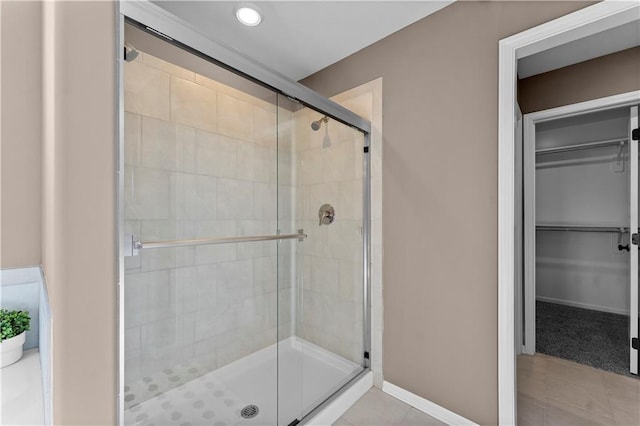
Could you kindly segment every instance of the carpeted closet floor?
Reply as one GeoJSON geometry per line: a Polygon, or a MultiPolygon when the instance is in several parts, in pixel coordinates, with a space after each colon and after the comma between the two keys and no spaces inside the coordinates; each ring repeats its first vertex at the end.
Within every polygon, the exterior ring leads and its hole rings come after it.
{"type": "Polygon", "coordinates": [[[573,361],[607,371],[631,377],[639,378],[629,372],[628,317],[621,315],[578,308],[538,301],[536,305],[536,352],[573,361]]]}

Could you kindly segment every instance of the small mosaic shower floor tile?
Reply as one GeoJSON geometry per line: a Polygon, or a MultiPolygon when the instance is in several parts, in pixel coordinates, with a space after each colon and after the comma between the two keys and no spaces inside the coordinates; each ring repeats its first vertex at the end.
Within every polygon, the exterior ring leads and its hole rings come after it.
{"type": "Polygon", "coordinates": [[[129,408],[125,412],[125,424],[129,425],[152,426],[177,425],[184,426],[198,426],[203,425],[214,426],[249,425],[269,424],[269,422],[264,423],[266,419],[243,419],[240,414],[243,407],[238,398],[222,383],[214,381],[210,375],[205,375],[129,408]]]}

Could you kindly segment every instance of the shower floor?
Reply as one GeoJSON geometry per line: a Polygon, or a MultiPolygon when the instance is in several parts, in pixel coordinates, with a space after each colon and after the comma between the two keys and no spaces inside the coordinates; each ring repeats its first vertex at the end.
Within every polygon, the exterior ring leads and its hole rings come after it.
{"type": "Polygon", "coordinates": [[[224,367],[194,379],[166,392],[126,409],[124,415],[125,424],[151,426],[171,425],[194,426],[199,425],[220,426],[243,425],[287,425],[312,409],[328,396],[326,390],[333,390],[345,383],[361,371],[361,366],[298,338],[291,338],[281,341],[279,346],[272,345],[224,367]],[[259,411],[255,417],[246,419],[241,416],[241,410],[248,405],[258,405],[259,411]]]}

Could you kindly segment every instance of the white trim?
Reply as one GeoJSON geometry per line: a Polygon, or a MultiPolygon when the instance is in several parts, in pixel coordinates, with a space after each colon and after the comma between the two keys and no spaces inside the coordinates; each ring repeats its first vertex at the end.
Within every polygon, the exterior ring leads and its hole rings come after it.
{"type": "Polygon", "coordinates": [[[433,417],[449,425],[463,426],[478,426],[478,424],[433,402],[432,402],[387,381],[384,381],[382,389],[384,392],[428,415],[433,417]]]}
{"type": "Polygon", "coordinates": [[[506,41],[514,43],[517,58],[523,58],[564,44],[638,20],[640,7],[637,1],[606,0],[597,4],[580,10],[538,26],[505,39],[506,41]]]}
{"type": "Polygon", "coordinates": [[[557,304],[567,306],[585,309],[616,314],[623,315],[627,316],[629,314],[628,310],[624,309],[619,309],[606,306],[585,303],[554,298],[550,297],[540,296],[536,296],[535,300],[545,302],[557,304]]]}
{"type": "Polygon", "coordinates": [[[524,115],[530,118],[531,124],[537,124],[542,122],[570,117],[589,113],[630,106],[637,104],[640,100],[640,90],[639,90],[582,102],[531,113],[524,115]]]}
{"type": "MultiPolygon", "coordinates": [[[[523,218],[524,214],[523,195],[523,168],[515,166],[515,188],[516,199],[515,204],[516,208],[515,217],[516,232],[515,239],[515,279],[514,283],[515,287],[515,343],[515,354],[520,355],[524,349],[524,333],[523,329],[524,323],[524,312],[519,308],[523,305],[524,297],[524,227],[523,218]]],[[[516,103],[515,152],[515,160],[523,158],[523,146],[524,142],[523,135],[523,116],[520,107],[516,103]]]]}
{"type": "Polygon", "coordinates": [[[524,353],[531,355],[535,354],[535,305],[536,283],[535,279],[536,265],[535,249],[536,245],[536,219],[535,196],[535,129],[530,114],[526,114],[523,120],[523,135],[524,139],[523,160],[523,177],[524,185],[523,189],[524,211],[524,233],[525,237],[524,246],[524,291],[523,296],[525,336],[524,353]]]}
{"type": "Polygon", "coordinates": [[[513,107],[516,101],[516,60],[605,30],[619,26],[637,19],[640,14],[640,3],[636,2],[604,1],[578,11],[506,38],[499,41],[499,52],[498,171],[498,408],[499,424],[506,425],[516,424],[516,405],[514,313],[514,257],[513,253],[514,239],[514,124],[515,120],[513,107]]]}
{"type": "Polygon", "coordinates": [[[332,401],[317,414],[304,424],[312,426],[324,426],[333,424],[336,421],[363,396],[373,387],[373,373],[370,371],[354,383],[349,386],[339,397],[332,401]]]}
{"type": "Polygon", "coordinates": [[[499,69],[498,154],[498,309],[498,391],[499,425],[511,425],[516,423],[516,398],[514,314],[514,184],[515,177],[514,162],[514,130],[515,116],[513,106],[516,101],[516,49],[503,39],[499,44],[499,69]]]}
{"type": "MultiPolygon", "coordinates": [[[[630,300],[629,311],[630,319],[629,338],[628,342],[629,346],[629,352],[630,372],[634,374],[638,374],[638,350],[633,348],[632,343],[632,338],[638,338],[638,267],[639,247],[635,244],[630,244],[630,260],[631,266],[630,271],[629,290],[630,300]]],[[[634,106],[630,108],[629,132],[630,152],[630,203],[629,207],[630,217],[630,231],[632,235],[638,231],[638,210],[639,206],[638,193],[638,141],[632,139],[632,130],[638,128],[638,106],[634,106]]]]}

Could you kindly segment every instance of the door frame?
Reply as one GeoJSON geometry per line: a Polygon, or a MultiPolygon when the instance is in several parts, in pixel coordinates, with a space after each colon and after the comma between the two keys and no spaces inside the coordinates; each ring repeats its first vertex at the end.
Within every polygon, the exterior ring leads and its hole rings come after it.
{"type": "Polygon", "coordinates": [[[524,147],[523,151],[524,205],[524,287],[524,307],[525,343],[523,349],[523,353],[531,355],[535,354],[535,307],[536,297],[535,270],[536,258],[535,254],[536,240],[536,208],[535,185],[535,154],[536,124],[601,111],[617,108],[631,107],[640,103],[640,90],[621,94],[587,101],[527,114],[523,118],[523,135],[524,147]]]}
{"type": "Polygon", "coordinates": [[[630,201],[629,210],[630,218],[629,237],[630,259],[631,264],[630,271],[630,296],[629,315],[630,319],[629,330],[629,360],[631,373],[638,374],[638,350],[634,346],[633,341],[638,339],[638,300],[638,261],[639,249],[638,244],[633,244],[633,235],[637,236],[638,228],[638,170],[639,166],[638,159],[638,141],[633,139],[633,131],[638,129],[638,113],[640,100],[630,108],[629,134],[630,158],[630,201]]]}
{"type": "Polygon", "coordinates": [[[516,103],[517,60],[636,20],[640,14],[640,3],[606,0],[596,4],[501,40],[499,44],[498,145],[498,406],[499,424],[504,425],[516,424],[515,330],[515,257],[514,253],[515,239],[515,136],[514,132],[516,121],[514,107],[516,103]]]}

